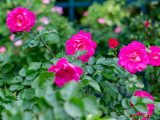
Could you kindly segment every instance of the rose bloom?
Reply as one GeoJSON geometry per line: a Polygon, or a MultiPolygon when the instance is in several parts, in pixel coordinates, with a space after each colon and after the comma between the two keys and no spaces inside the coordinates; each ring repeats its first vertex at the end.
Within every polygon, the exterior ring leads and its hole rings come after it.
{"type": "Polygon", "coordinates": [[[119,42],[114,38],[110,38],[108,41],[108,43],[109,47],[113,49],[117,47],[119,44],[119,42]]]}
{"type": "Polygon", "coordinates": [[[51,9],[52,12],[56,12],[60,15],[64,14],[63,13],[63,8],[59,6],[56,6],[51,9]]]}
{"type": "Polygon", "coordinates": [[[57,63],[55,64],[57,65],[51,65],[49,69],[47,70],[50,72],[56,73],[55,74],[55,81],[54,79],[55,84],[59,87],[61,87],[67,83],[73,80],[74,81],[78,82],[80,79],[80,77],[83,73],[83,69],[68,62],[69,61],[65,58],[60,58],[62,59],[59,59],[57,63]]]}
{"type": "Polygon", "coordinates": [[[147,57],[146,47],[141,43],[137,41],[134,41],[132,42],[126,46],[125,46],[121,48],[118,56],[119,58],[118,64],[123,67],[129,72],[132,74],[133,74],[139,71],[139,72],[144,70],[147,66],[147,65],[149,62],[148,55],[147,57]]]}
{"type": "Polygon", "coordinates": [[[101,24],[105,24],[106,23],[105,18],[100,18],[96,21],[101,24]]]}
{"type": "Polygon", "coordinates": [[[150,52],[148,54],[149,60],[149,64],[152,66],[160,66],[160,47],[158,46],[151,46],[150,48],[150,52]]]}
{"type": "Polygon", "coordinates": [[[83,14],[83,16],[88,16],[89,15],[88,11],[84,11],[83,14]]]}
{"type": "Polygon", "coordinates": [[[80,30],[77,34],[73,35],[68,41],[67,39],[66,46],[66,53],[69,55],[74,55],[75,53],[75,52],[83,50],[87,52],[83,55],[78,58],[81,60],[83,61],[81,62],[86,62],[88,61],[90,57],[94,55],[95,51],[97,45],[96,42],[93,41],[91,37],[91,33],[87,32],[89,33],[86,33],[82,30],[80,30]]]}
{"type": "MultiPolygon", "coordinates": [[[[148,113],[144,114],[140,112],[136,112],[138,113],[135,115],[139,115],[145,117],[141,119],[144,120],[148,120],[153,113],[154,109],[154,104],[147,104],[148,109],[148,113]]],[[[135,91],[134,96],[140,97],[143,98],[148,98],[152,101],[154,102],[154,100],[153,96],[148,93],[148,92],[140,90],[136,90],[138,91],[135,91]]]]}
{"type": "Polygon", "coordinates": [[[42,0],[42,3],[47,4],[51,3],[50,2],[50,0],[42,0]]]}
{"type": "Polygon", "coordinates": [[[24,31],[29,32],[34,25],[35,25],[35,21],[36,17],[34,13],[25,8],[19,7],[16,8],[11,11],[10,12],[7,16],[6,22],[7,26],[12,33],[17,32],[22,32],[24,31]]]}
{"type": "Polygon", "coordinates": [[[0,49],[0,53],[4,53],[6,51],[6,47],[5,46],[1,46],[0,49]]]}
{"type": "Polygon", "coordinates": [[[146,20],[144,24],[145,26],[147,29],[150,25],[150,22],[147,20],[147,22],[146,20]]]}
{"type": "Polygon", "coordinates": [[[114,30],[115,33],[120,33],[121,31],[121,27],[117,26],[114,30]]]}
{"type": "Polygon", "coordinates": [[[40,31],[45,27],[41,26],[38,26],[36,30],[39,31],[40,31]]]}
{"type": "Polygon", "coordinates": [[[18,41],[14,42],[14,46],[16,46],[17,47],[22,45],[23,43],[23,41],[21,40],[16,40],[18,41]]]}
{"type": "Polygon", "coordinates": [[[49,24],[49,19],[46,17],[42,17],[40,21],[44,24],[47,25],[49,24]]]}
{"type": "Polygon", "coordinates": [[[13,41],[15,37],[15,34],[11,34],[9,37],[10,40],[13,41]]]}

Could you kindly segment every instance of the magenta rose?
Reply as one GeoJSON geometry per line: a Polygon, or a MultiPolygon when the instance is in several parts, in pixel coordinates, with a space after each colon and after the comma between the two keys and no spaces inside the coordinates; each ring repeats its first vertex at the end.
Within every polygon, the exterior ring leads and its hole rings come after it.
{"type": "Polygon", "coordinates": [[[51,65],[49,69],[47,70],[50,72],[56,73],[55,74],[55,79],[54,81],[57,86],[61,87],[67,83],[73,80],[77,82],[80,80],[80,76],[82,75],[83,71],[83,69],[68,62],[66,58],[62,58],[60,59],[59,59],[56,65],[51,65]]]}
{"type": "Polygon", "coordinates": [[[150,48],[150,52],[148,54],[149,60],[149,64],[153,66],[160,66],[160,47],[158,46],[151,46],[150,48]]]}
{"type": "MultiPolygon", "coordinates": [[[[141,119],[144,120],[148,120],[153,113],[154,109],[154,104],[147,104],[148,109],[148,113],[146,114],[140,113],[142,112],[137,112],[136,116],[137,115],[139,115],[145,117],[141,119]]],[[[140,90],[136,90],[138,91],[135,91],[134,96],[140,97],[143,98],[148,98],[154,102],[154,100],[153,96],[148,93],[148,92],[140,90]]]]}
{"type": "Polygon", "coordinates": [[[97,44],[92,40],[91,35],[88,31],[88,33],[86,33],[82,30],[79,31],[79,32],[71,37],[70,40],[67,40],[66,45],[66,53],[69,55],[73,55],[76,53],[74,52],[80,51],[82,50],[87,51],[86,54],[83,55],[78,58],[81,60],[83,61],[81,62],[86,62],[88,61],[90,57],[94,55],[97,44]]]}
{"type": "Polygon", "coordinates": [[[120,50],[120,52],[118,56],[119,58],[118,64],[123,67],[129,72],[132,74],[136,73],[137,72],[143,71],[147,66],[147,65],[149,62],[148,56],[146,51],[146,47],[141,43],[137,41],[134,41],[132,42],[126,46],[122,47],[120,50]]]}
{"type": "Polygon", "coordinates": [[[35,24],[36,17],[34,13],[25,8],[19,7],[16,8],[9,12],[9,13],[7,17],[6,22],[7,26],[12,33],[17,32],[22,32],[24,31],[29,32],[31,29],[35,24]]]}

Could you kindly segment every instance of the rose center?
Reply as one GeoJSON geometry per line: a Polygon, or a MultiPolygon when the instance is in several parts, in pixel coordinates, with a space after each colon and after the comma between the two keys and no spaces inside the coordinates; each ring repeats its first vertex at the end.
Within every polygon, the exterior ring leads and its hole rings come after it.
{"type": "Polygon", "coordinates": [[[18,26],[21,26],[22,25],[22,21],[23,17],[20,15],[18,15],[17,18],[17,22],[18,26]]]}
{"type": "Polygon", "coordinates": [[[84,42],[80,40],[76,40],[76,43],[74,45],[77,51],[78,50],[84,50],[85,49],[85,45],[84,42]]]}
{"type": "Polygon", "coordinates": [[[159,57],[158,55],[154,55],[154,57],[152,57],[156,60],[160,58],[159,57]]]}
{"type": "Polygon", "coordinates": [[[73,69],[69,67],[64,67],[59,70],[61,71],[58,71],[57,76],[62,77],[60,78],[65,78],[72,79],[73,75],[73,69]]]}
{"type": "Polygon", "coordinates": [[[137,62],[141,61],[141,59],[137,53],[135,52],[134,52],[130,54],[130,59],[137,62]]]}

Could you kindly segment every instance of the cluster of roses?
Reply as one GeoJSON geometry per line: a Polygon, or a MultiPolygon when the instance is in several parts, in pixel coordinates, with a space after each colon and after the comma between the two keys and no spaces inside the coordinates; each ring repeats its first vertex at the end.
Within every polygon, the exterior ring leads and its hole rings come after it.
{"type": "MultiPolygon", "coordinates": [[[[134,73],[137,71],[141,71],[146,67],[148,63],[154,66],[159,66],[160,64],[160,48],[155,46],[153,46],[149,49],[152,50],[148,53],[147,54],[145,46],[141,43],[135,41],[126,46],[125,46],[120,50],[119,57],[119,64],[129,71],[129,72],[134,73]]],[[[69,55],[74,55],[77,51],[82,50],[87,52],[85,54],[80,56],[79,59],[83,62],[88,62],[89,58],[94,55],[97,44],[92,40],[91,35],[90,33],[86,33],[82,30],[76,34],[71,37],[66,43],[66,53],[69,55]]],[[[55,79],[54,81],[57,86],[61,87],[72,80],[76,81],[76,82],[80,80],[80,77],[83,73],[83,69],[68,62],[69,61],[65,58],[60,58],[56,64],[57,65],[51,65],[48,71],[51,72],[55,73],[55,79]]],[[[6,22],[7,25],[9,29],[12,33],[19,32],[25,32],[23,31],[29,32],[34,25],[36,20],[36,18],[35,14],[27,9],[19,7],[11,11],[10,12],[7,17],[6,22]]],[[[139,112],[135,115],[140,115],[144,117],[143,120],[147,120],[153,113],[154,108],[154,104],[149,104],[147,105],[148,109],[148,113],[144,114],[143,114],[139,112]]],[[[144,91],[139,90],[137,91],[136,91],[134,95],[140,97],[146,97],[154,101],[153,97],[148,93],[144,91]]]]}
{"type": "Polygon", "coordinates": [[[151,46],[149,50],[149,52],[147,52],[147,50],[144,44],[141,43],[137,41],[134,41],[132,42],[126,46],[122,47],[118,56],[119,58],[118,64],[123,67],[132,74],[136,73],[137,72],[143,71],[147,66],[149,64],[153,66],[160,66],[160,47],[158,46],[151,46]]]}
{"type": "MultiPolygon", "coordinates": [[[[69,55],[74,55],[77,51],[81,50],[85,50],[86,52],[85,54],[80,56],[79,58],[82,62],[86,62],[88,61],[90,57],[94,55],[95,49],[97,45],[91,38],[91,34],[90,33],[86,33],[82,30],[76,34],[71,37],[66,43],[66,53],[69,55]]],[[[12,33],[19,32],[25,32],[23,31],[29,32],[34,25],[36,20],[36,17],[34,13],[25,8],[19,7],[11,11],[10,12],[7,17],[6,22],[7,25],[9,29],[12,33]]],[[[68,62],[66,58],[61,58],[57,63],[56,65],[52,65],[49,69],[48,71],[50,72],[54,72],[55,74],[55,79],[54,81],[56,85],[60,87],[64,85],[68,82],[72,80],[78,81],[83,72],[82,68],[79,67],[72,64],[68,62]]]]}

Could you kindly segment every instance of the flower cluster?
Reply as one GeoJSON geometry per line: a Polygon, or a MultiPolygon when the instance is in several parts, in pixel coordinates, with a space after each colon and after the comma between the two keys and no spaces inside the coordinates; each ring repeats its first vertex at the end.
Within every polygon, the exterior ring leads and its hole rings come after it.
{"type": "Polygon", "coordinates": [[[153,66],[159,66],[160,64],[160,48],[156,46],[152,46],[150,47],[150,51],[151,52],[147,53],[145,45],[144,45],[141,43],[137,41],[134,41],[132,42],[126,46],[122,47],[118,56],[119,58],[118,64],[123,67],[129,72],[133,74],[137,72],[143,71],[143,70],[148,67],[146,66],[149,64],[153,66]]]}
{"type": "Polygon", "coordinates": [[[137,41],[134,41],[132,42],[126,46],[122,47],[118,56],[119,58],[118,64],[123,67],[128,71],[133,74],[137,72],[138,70],[139,72],[143,70],[148,66],[146,65],[150,62],[149,61],[147,54],[146,47],[141,43],[137,41]]]}

